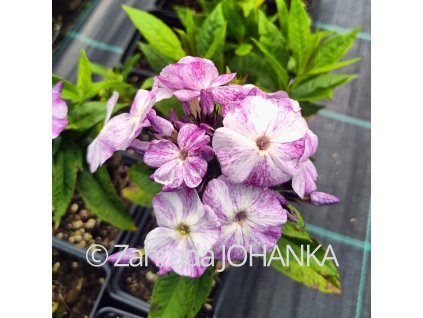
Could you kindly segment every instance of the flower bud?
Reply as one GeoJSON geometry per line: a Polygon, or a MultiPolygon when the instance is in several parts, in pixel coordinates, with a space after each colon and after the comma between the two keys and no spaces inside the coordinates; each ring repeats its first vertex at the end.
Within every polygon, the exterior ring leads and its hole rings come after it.
{"type": "Polygon", "coordinates": [[[340,199],[333,195],[322,192],[315,191],[310,194],[311,203],[314,205],[319,206],[338,204],[340,201],[340,199]]]}

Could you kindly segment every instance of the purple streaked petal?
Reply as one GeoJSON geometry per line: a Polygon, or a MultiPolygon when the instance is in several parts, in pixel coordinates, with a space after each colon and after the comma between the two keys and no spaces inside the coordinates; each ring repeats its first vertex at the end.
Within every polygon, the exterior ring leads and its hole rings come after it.
{"type": "Polygon", "coordinates": [[[183,81],[184,88],[188,89],[195,90],[207,89],[215,79],[217,79],[219,75],[217,69],[212,61],[206,59],[195,57],[184,57],[177,63],[183,65],[179,71],[180,76],[183,81]]]}
{"type": "Polygon", "coordinates": [[[338,204],[340,201],[341,200],[337,197],[333,195],[322,192],[319,192],[315,191],[310,194],[311,203],[317,206],[320,206],[338,204]]]}
{"type": "Polygon", "coordinates": [[[292,178],[292,187],[298,195],[302,198],[304,198],[304,195],[312,193],[317,188],[315,182],[317,178],[317,172],[315,167],[311,160],[306,161],[301,163],[300,172],[292,178]]]}
{"type": "MultiPolygon", "coordinates": [[[[273,247],[281,235],[282,224],[286,223],[287,217],[287,213],[281,206],[277,198],[271,190],[258,187],[232,183],[226,178],[222,176],[217,179],[210,181],[203,195],[203,201],[205,205],[213,206],[214,210],[222,225],[222,234],[214,248],[218,255],[223,245],[227,249],[232,245],[237,244],[241,245],[249,251],[250,247],[253,253],[262,252],[263,246],[266,251],[273,247]]],[[[244,256],[241,251],[233,250],[232,259],[236,259],[244,256]]]]}
{"type": "Polygon", "coordinates": [[[224,85],[231,81],[236,77],[236,73],[227,73],[229,74],[224,74],[220,75],[215,79],[211,82],[210,87],[216,87],[224,85]]]}
{"type": "Polygon", "coordinates": [[[203,159],[207,161],[209,161],[214,158],[214,153],[213,148],[207,145],[200,149],[199,156],[203,159]]]}
{"type": "MultiPolygon", "coordinates": [[[[252,169],[245,181],[245,183],[254,185],[259,186],[275,186],[291,180],[292,176],[284,170],[288,169],[281,169],[279,164],[275,158],[268,154],[266,154],[257,158],[256,164],[252,169]]],[[[285,164],[287,162],[282,162],[285,164]]]]}
{"type": "Polygon", "coordinates": [[[201,257],[205,256],[207,252],[211,250],[214,244],[218,240],[220,233],[220,225],[219,220],[216,216],[212,208],[206,205],[204,208],[204,213],[202,217],[195,223],[190,225],[190,229],[191,231],[190,235],[193,242],[198,252],[201,257]]]}
{"type": "Polygon", "coordinates": [[[155,97],[154,93],[151,92],[146,90],[141,89],[139,90],[138,90],[130,109],[130,115],[139,118],[139,122],[141,122],[146,118],[147,114],[152,108],[155,102],[155,97]]]}
{"type": "Polygon", "coordinates": [[[108,159],[112,156],[115,151],[127,149],[134,138],[133,134],[136,127],[136,124],[133,119],[129,114],[125,113],[114,117],[109,121],[108,121],[101,131],[100,133],[88,147],[87,154],[87,160],[90,166],[90,170],[92,173],[108,159]]]}
{"type": "Polygon", "coordinates": [[[152,167],[159,167],[168,162],[173,160],[177,160],[180,156],[180,150],[175,144],[168,140],[155,140],[151,142],[144,156],[144,162],[148,165],[152,167]]]}
{"type": "Polygon", "coordinates": [[[305,147],[303,156],[301,158],[302,161],[304,161],[308,159],[310,157],[314,155],[317,149],[318,145],[318,137],[309,129],[308,129],[304,138],[305,138],[305,147]]]}
{"type": "Polygon", "coordinates": [[[155,171],[154,176],[154,180],[159,183],[164,185],[163,190],[168,191],[175,189],[177,189],[183,185],[183,164],[181,160],[177,159],[168,162],[162,165],[155,171]]]}
{"type": "Polygon", "coordinates": [[[165,137],[167,137],[171,136],[174,130],[174,128],[171,122],[159,116],[157,116],[155,111],[154,110],[150,110],[150,111],[147,115],[147,119],[148,119],[151,126],[161,135],[165,137]]]}
{"type": "Polygon", "coordinates": [[[130,149],[140,154],[144,154],[148,149],[150,144],[151,143],[147,141],[143,141],[138,139],[134,139],[131,143],[129,147],[129,149],[130,149]]]}
{"type": "Polygon", "coordinates": [[[230,178],[234,182],[238,182],[240,183],[245,181],[249,175],[251,171],[256,165],[259,159],[256,153],[256,147],[255,142],[241,134],[225,127],[222,127],[216,130],[212,141],[213,149],[218,159],[222,169],[222,173],[230,178]]]}
{"type": "Polygon", "coordinates": [[[53,88],[52,93],[52,139],[57,138],[60,134],[68,125],[67,116],[68,109],[65,101],[61,97],[61,92],[63,85],[63,81],[59,81],[53,88]]]}
{"type": "Polygon", "coordinates": [[[190,101],[199,97],[200,95],[200,91],[190,90],[185,89],[181,89],[174,92],[175,97],[180,101],[190,101]]]}
{"type": "Polygon", "coordinates": [[[284,91],[281,90],[273,93],[265,93],[267,98],[272,99],[274,99],[279,100],[288,98],[288,94],[284,91]]]}
{"type": "Polygon", "coordinates": [[[182,65],[178,64],[171,64],[162,69],[160,73],[160,75],[155,77],[155,85],[159,86],[163,86],[171,90],[176,90],[183,89],[183,83],[179,75],[182,65]]]}
{"type": "Polygon", "coordinates": [[[205,90],[201,90],[200,95],[200,101],[199,101],[201,109],[203,114],[210,114],[213,112],[215,104],[214,103],[213,97],[210,93],[205,90]]]}
{"type": "Polygon", "coordinates": [[[282,196],[282,194],[276,191],[274,191],[274,195],[275,195],[279,202],[282,206],[286,206],[288,205],[288,201],[282,196]]]}
{"type": "Polygon", "coordinates": [[[183,178],[188,188],[194,188],[198,186],[201,182],[207,170],[207,162],[203,159],[199,157],[187,157],[183,164],[183,178]]]}
{"type": "Polygon", "coordinates": [[[179,147],[182,151],[186,151],[190,153],[195,153],[210,142],[210,136],[206,135],[205,131],[194,124],[185,124],[180,130],[177,137],[177,142],[179,147]]]}
{"type": "Polygon", "coordinates": [[[104,123],[104,125],[109,121],[112,114],[114,108],[117,102],[119,97],[119,93],[115,91],[114,91],[111,98],[108,100],[107,104],[106,113],[106,117],[104,123]]]}
{"type": "Polygon", "coordinates": [[[107,262],[112,263],[114,263],[119,262],[116,264],[129,264],[132,259],[140,258],[142,256],[142,252],[139,250],[135,248],[128,248],[124,250],[111,255],[107,258],[107,262]]]}
{"type": "Polygon", "coordinates": [[[183,188],[180,190],[169,192],[161,192],[153,198],[152,203],[155,213],[158,225],[174,229],[176,229],[177,225],[181,223],[184,223],[189,226],[197,223],[203,216],[204,212],[204,208],[196,190],[187,188],[183,188]]]}

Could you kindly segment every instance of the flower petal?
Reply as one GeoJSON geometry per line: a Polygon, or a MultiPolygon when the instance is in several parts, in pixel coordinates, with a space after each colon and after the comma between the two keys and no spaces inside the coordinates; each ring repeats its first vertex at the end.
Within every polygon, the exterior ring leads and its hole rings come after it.
{"type": "Polygon", "coordinates": [[[155,140],[151,142],[144,156],[144,162],[148,165],[152,167],[159,167],[168,162],[174,160],[178,159],[180,156],[180,150],[175,144],[168,140],[155,140]]]}
{"type": "Polygon", "coordinates": [[[186,89],[182,89],[174,92],[175,97],[180,101],[190,101],[200,96],[200,91],[190,90],[186,89]]]}
{"type": "Polygon", "coordinates": [[[185,124],[180,130],[177,137],[177,141],[178,145],[181,150],[189,152],[190,154],[194,154],[198,152],[201,148],[205,146],[210,142],[210,138],[203,129],[199,128],[196,124],[185,124]]]}
{"type": "Polygon", "coordinates": [[[217,69],[212,61],[206,59],[195,57],[184,57],[177,63],[183,65],[181,69],[179,69],[179,75],[183,82],[183,86],[187,89],[200,91],[202,89],[207,89],[215,79],[217,79],[219,75],[217,69]]]}
{"type": "Polygon", "coordinates": [[[174,190],[172,189],[177,189],[182,186],[183,182],[183,169],[182,160],[176,159],[167,162],[159,167],[155,172],[153,176],[155,181],[166,186],[162,189],[165,191],[174,190]]]}
{"type": "Polygon", "coordinates": [[[338,204],[340,201],[341,200],[337,197],[333,195],[322,192],[313,191],[310,196],[311,200],[311,201],[314,205],[319,206],[329,205],[338,204]]]}
{"type": "Polygon", "coordinates": [[[135,117],[138,118],[138,121],[141,122],[146,118],[147,114],[152,108],[155,102],[155,97],[154,93],[151,92],[146,90],[142,89],[138,90],[130,109],[130,115],[135,117]]]}
{"type": "Polygon", "coordinates": [[[117,102],[119,97],[119,93],[115,91],[114,91],[111,98],[108,100],[107,104],[106,113],[106,117],[104,123],[105,124],[109,121],[112,114],[114,108],[117,102]]]}
{"type": "Polygon", "coordinates": [[[68,124],[67,117],[68,109],[65,101],[61,97],[61,93],[63,82],[59,81],[53,88],[52,93],[52,139],[58,137],[62,131],[66,128],[68,124]]]}
{"type": "Polygon", "coordinates": [[[312,193],[317,188],[315,182],[317,178],[317,172],[315,167],[311,160],[306,161],[301,163],[300,172],[292,178],[292,187],[298,195],[302,198],[304,198],[304,195],[312,193]]]}
{"type": "Polygon", "coordinates": [[[158,227],[147,234],[145,241],[145,251],[149,258],[160,268],[164,268],[165,272],[169,271],[169,267],[178,274],[183,276],[194,277],[199,277],[204,273],[205,267],[196,265],[196,261],[193,254],[189,251],[195,251],[195,246],[189,239],[189,237],[182,237],[174,230],[162,227],[158,227]]]}
{"type": "Polygon", "coordinates": [[[235,131],[225,127],[223,127],[216,130],[212,142],[213,148],[220,164],[224,175],[228,176],[231,181],[241,183],[245,181],[254,167],[256,166],[259,159],[257,155],[256,145],[254,141],[235,131]]]}
{"type": "Polygon", "coordinates": [[[231,81],[236,77],[236,73],[227,73],[229,74],[224,74],[220,75],[215,79],[211,82],[210,87],[216,87],[224,85],[231,81]]]}
{"type": "Polygon", "coordinates": [[[157,116],[155,111],[153,110],[149,110],[151,111],[147,114],[147,118],[151,126],[161,135],[165,137],[167,137],[171,136],[174,130],[174,128],[171,122],[159,116],[157,116]]]}
{"type": "Polygon", "coordinates": [[[187,157],[183,164],[183,177],[186,185],[190,188],[194,188],[198,186],[201,182],[207,170],[207,162],[203,159],[199,157],[187,157]]]}
{"type": "Polygon", "coordinates": [[[115,151],[122,150],[126,150],[129,146],[134,138],[133,136],[136,125],[132,117],[129,114],[125,113],[114,117],[109,121],[108,121],[101,131],[100,133],[88,147],[87,154],[87,160],[90,166],[90,170],[92,173],[109,158],[112,156],[115,151]]]}

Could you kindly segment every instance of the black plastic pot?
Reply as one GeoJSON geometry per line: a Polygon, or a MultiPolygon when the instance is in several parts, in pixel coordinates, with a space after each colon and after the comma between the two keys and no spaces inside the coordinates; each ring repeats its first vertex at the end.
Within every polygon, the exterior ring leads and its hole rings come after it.
{"type": "MultiPolygon", "coordinates": [[[[112,277],[110,283],[108,287],[108,293],[112,299],[118,302],[126,305],[133,308],[136,313],[140,314],[146,314],[149,310],[149,304],[145,301],[134,296],[128,293],[121,288],[119,283],[123,275],[123,273],[126,267],[114,267],[112,271],[112,277]]],[[[129,245],[133,247],[139,244],[140,239],[145,233],[145,226],[148,222],[151,217],[150,214],[150,210],[144,209],[141,217],[137,225],[140,230],[132,234],[127,240],[129,245]]]]}
{"type": "MultiPolygon", "coordinates": [[[[56,249],[63,253],[67,254],[76,258],[86,263],[87,263],[86,258],[86,252],[79,248],[71,244],[53,237],[52,247],[56,249]]],[[[111,277],[111,267],[107,264],[97,269],[100,271],[104,271],[105,275],[104,282],[97,296],[93,307],[91,311],[90,318],[94,317],[94,314],[99,306],[100,302],[102,298],[105,293],[106,289],[111,277]]]]}
{"type": "Polygon", "coordinates": [[[94,317],[95,318],[117,318],[115,317],[123,318],[144,318],[147,316],[143,316],[135,315],[131,313],[124,311],[123,310],[111,307],[103,307],[98,311],[94,317]]]}

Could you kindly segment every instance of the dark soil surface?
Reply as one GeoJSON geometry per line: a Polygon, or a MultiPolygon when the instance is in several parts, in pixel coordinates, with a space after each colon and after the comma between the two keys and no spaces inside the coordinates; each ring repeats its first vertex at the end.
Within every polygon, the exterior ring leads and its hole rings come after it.
{"type": "MultiPolygon", "coordinates": [[[[65,240],[81,248],[87,248],[93,244],[100,244],[108,248],[112,247],[119,230],[115,227],[107,223],[102,221],[85,208],[83,201],[79,195],[75,193],[71,203],[66,213],[62,219],[59,227],[55,230],[53,224],[53,235],[60,239],[65,240]]],[[[128,167],[121,164],[119,156],[115,156],[108,162],[107,166],[116,190],[119,194],[122,189],[130,184],[128,173],[128,167]]],[[[129,211],[131,204],[129,201],[124,201],[128,211],[129,211]]]]}
{"type": "Polygon", "coordinates": [[[52,5],[52,37],[53,53],[60,45],[60,44],[68,32],[74,25],[78,17],[81,13],[89,4],[91,0],[53,0],[52,5]]]}
{"type": "MultiPolygon", "coordinates": [[[[150,302],[154,285],[154,283],[158,276],[158,269],[150,260],[147,267],[127,267],[124,271],[120,283],[120,287],[126,292],[136,297],[145,301],[150,302]]],[[[197,315],[197,318],[212,318],[214,311],[214,298],[221,282],[218,273],[215,277],[213,284],[213,288],[206,303],[202,307],[197,315]]],[[[156,222],[152,217],[145,227],[143,234],[140,239],[140,244],[133,247],[139,248],[143,247],[143,243],[147,234],[156,227],[156,222]]]]}
{"type": "Polygon", "coordinates": [[[52,296],[53,318],[88,318],[99,292],[104,281],[104,274],[101,269],[95,268],[80,260],[54,249],[53,248],[52,267],[52,296]]]}

